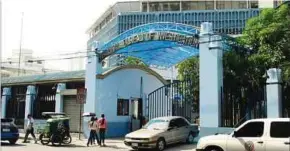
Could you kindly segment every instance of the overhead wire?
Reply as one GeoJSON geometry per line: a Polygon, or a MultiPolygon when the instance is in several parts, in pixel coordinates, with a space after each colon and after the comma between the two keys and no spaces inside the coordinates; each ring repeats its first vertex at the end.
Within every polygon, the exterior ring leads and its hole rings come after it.
{"type": "MultiPolygon", "coordinates": [[[[23,62],[33,63],[31,62],[48,61],[65,60],[79,58],[84,58],[96,56],[99,54],[95,54],[97,55],[93,55],[77,56],[66,57],[56,58],[51,58],[41,59],[49,56],[45,56],[37,57],[34,59],[28,60],[23,62]]],[[[69,53],[65,53],[50,55],[51,56],[65,56],[78,54],[82,54],[90,52],[96,52],[88,49],[83,49],[84,51],[73,52],[69,53]]],[[[261,27],[248,29],[244,29],[243,32],[252,31],[257,31],[270,26],[264,26],[266,27],[261,27]]],[[[200,44],[212,42],[226,41],[223,39],[219,39],[221,40],[212,40],[201,42],[198,43],[200,44]]],[[[215,33],[211,36],[215,35],[226,36],[232,37],[226,34],[218,33],[215,33]]],[[[130,51],[130,53],[136,53],[146,51],[148,50],[137,50],[135,51],[130,51]]],[[[19,63],[17,62],[9,61],[5,61],[0,63],[11,63],[9,64],[15,63],[19,63]]],[[[128,54],[128,52],[121,52],[119,53],[115,53],[118,54],[128,54]]],[[[290,31],[290,29],[284,29],[281,31],[290,31]]],[[[234,28],[232,27],[223,27],[226,28],[234,28]]],[[[242,37],[245,37],[245,35],[242,35],[242,37]]],[[[234,39],[236,38],[231,37],[234,39]]],[[[150,50],[147,51],[151,51],[151,48],[150,50]]]]}

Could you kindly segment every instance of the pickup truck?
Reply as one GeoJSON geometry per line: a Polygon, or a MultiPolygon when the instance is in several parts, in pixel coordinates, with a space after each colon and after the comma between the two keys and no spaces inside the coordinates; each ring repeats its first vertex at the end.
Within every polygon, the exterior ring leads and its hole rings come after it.
{"type": "Polygon", "coordinates": [[[290,151],[290,118],[269,118],[265,119],[257,119],[249,120],[244,123],[229,134],[219,134],[208,136],[202,137],[198,142],[196,151],[290,151]]]}

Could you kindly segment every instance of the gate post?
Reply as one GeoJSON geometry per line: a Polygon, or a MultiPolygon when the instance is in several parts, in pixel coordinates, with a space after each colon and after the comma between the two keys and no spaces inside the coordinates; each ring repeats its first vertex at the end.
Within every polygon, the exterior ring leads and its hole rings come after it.
{"type": "MultiPolygon", "coordinates": [[[[96,77],[97,75],[102,73],[102,65],[99,61],[99,59],[95,52],[94,51],[99,48],[99,42],[95,41],[91,44],[91,50],[92,51],[88,52],[88,57],[86,67],[85,86],[86,90],[87,88],[86,102],[84,105],[84,112],[92,112],[96,113],[97,116],[100,116],[101,111],[97,110],[100,108],[101,108],[100,100],[98,98],[100,94],[99,93],[99,89],[101,89],[100,84],[100,80],[102,79],[99,79],[96,77]]],[[[83,124],[83,131],[86,138],[89,134],[89,130],[87,127],[87,121],[84,121],[89,119],[85,118],[84,117],[83,124]]]]}
{"type": "Polygon", "coordinates": [[[270,68],[272,69],[267,70],[267,73],[268,77],[266,81],[267,87],[266,85],[267,95],[267,117],[270,118],[277,118],[282,117],[282,90],[281,81],[282,83],[281,76],[281,69],[274,68],[270,68]]]}
{"type": "MultiPolygon", "coordinates": [[[[35,86],[31,85],[27,86],[26,96],[25,103],[25,116],[24,118],[26,119],[28,114],[32,114],[33,112],[33,107],[35,106],[33,106],[35,98],[36,93],[36,89],[35,86]]],[[[26,121],[25,124],[26,126],[26,121]]]]}
{"type": "Polygon", "coordinates": [[[223,83],[223,75],[222,52],[222,47],[221,36],[213,35],[212,27],[212,23],[205,22],[201,24],[200,42],[199,48],[200,48],[199,54],[200,62],[200,86],[199,84],[200,90],[200,127],[206,128],[206,134],[202,133],[201,135],[205,135],[212,132],[212,130],[217,130],[221,123],[221,94],[223,83]],[[209,128],[214,128],[211,130],[207,129],[209,128]]]}
{"type": "Polygon", "coordinates": [[[58,83],[56,92],[55,101],[55,112],[59,113],[62,112],[63,112],[63,95],[60,94],[61,91],[66,89],[66,84],[64,83],[58,83]]]}
{"type": "Polygon", "coordinates": [[[11,89],[10,87],[6,87],[4,88],[3,89],[1,103],[1,118],[5,118],[6,117],[7,103],[9,99],[11,96],[11,89]]]}

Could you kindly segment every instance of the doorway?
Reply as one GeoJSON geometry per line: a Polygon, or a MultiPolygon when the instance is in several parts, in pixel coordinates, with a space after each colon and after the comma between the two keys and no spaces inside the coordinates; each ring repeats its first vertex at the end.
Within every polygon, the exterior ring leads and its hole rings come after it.
{"type": "Polygon", "coordinates": [[[143,103],[142,98],[133,98],[135,99],[131,99],[131,115],[130,113],[131,117],[131,131],[135,131],[141,128],[142,128],[144,118],[143,115],[143,103]]]}

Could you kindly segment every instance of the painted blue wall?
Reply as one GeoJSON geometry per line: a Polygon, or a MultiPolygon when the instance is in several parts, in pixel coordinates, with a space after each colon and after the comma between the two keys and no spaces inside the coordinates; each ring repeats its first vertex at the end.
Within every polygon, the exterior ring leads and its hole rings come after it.
{"type": "MultiPolygon", "coordinates": [[[[87,98],[87,104],[94,104],[93,101],[96,101],[96,106],[90,108],[95,108],[95,112],[99,118],[100,114],[104,113],[108,122],[108,126],[107,137],[118,137],[123,136],[129,132],[129,126],[130,116],[117,116],[117,99],[120,98],[126,99],[135,98],[140,98],[141,96],[145,96],[149,93],[164,85],[161,81],[151,74],[139,69],[125,69],[114,72],[105,78],[103,79],[97,79],[98,85],[95,90],[88,90],[88,97],[90,93],[96,93],[96,98],[87,98]],[[140,93],[140,85],[141,76],[143,79],[143,92],[140,93]]],[[[87,125],[88,117],[84,121],[84,130],[87,135],[88,132],[87,125]]],[[[92,112],[87,106],[84,112],[92,112]]],[[[143,100],[143,106],[147,105],[146,104],[146,100],[143,100]]],[[[143,110],[143,111],[145,115],[145,110],[143,110]]]]}

